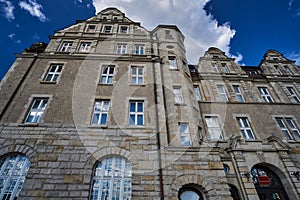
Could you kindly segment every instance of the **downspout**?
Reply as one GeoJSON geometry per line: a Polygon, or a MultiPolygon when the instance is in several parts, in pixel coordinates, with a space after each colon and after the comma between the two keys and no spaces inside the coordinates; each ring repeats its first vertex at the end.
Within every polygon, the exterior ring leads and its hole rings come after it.
{"type": "Polygon", "coordinates": [[[31,69],[35,63],[37,59],[37,54],[34,54],[33,60],[23,76],[22,77],[21,81],[18,84],[12,95],[11,95],[9,99],[5,105],[2,112],[0,114],[0,121],[1,121],[4,115],[8,109],[12,102],[19,90],[31,70],[31,69]]]}
{"type": "MultiPolygon", "coordinates": [[[[155,111],[156,131],[157,145],[158,157],[159,173],[160,191],[160,199],[163,200],[164,200],[164,192],[163,175],[162,165],[161,152],[161,145],[159,123],[158,103],[157,86],[157,80],[155,69],[155,55],[153,55],[153,42],[151,41],[152,64],[153,80],[154,93],[155,111]]],[[[151,40],[153,37],[152,32],[151,35],[151,40]]]]}

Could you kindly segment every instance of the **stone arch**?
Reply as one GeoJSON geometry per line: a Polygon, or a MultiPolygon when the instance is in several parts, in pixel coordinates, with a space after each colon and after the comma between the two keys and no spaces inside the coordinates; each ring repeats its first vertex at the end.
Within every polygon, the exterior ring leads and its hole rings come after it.
{"type": "Polygon", "coordinates": [[[36,165],[37,165],[37,156],[35,151],[34,148],[28,145],[20,144],[16,144],[12,145],[8,145],[0,147],[0,160],[7,156],[17,154],[22,154],[27,156],[30,161],[31,168],[32,167],[36,165]]]}
{"type": "Polygon", "coordinates": [[[208,199],[206,198],[209,197],[213,190],[213,188],[211,184],[204,179],[203,178],[202,176],[188,175],[181,175],[181,176],[174,178],[172,183],[170,187],[170,192],[168,196],[171,197],[177,197],[180,189],[181,188],[186,185],[190,185],[197,186],[199,190],[201,190],[204,199],[208,199]]]}

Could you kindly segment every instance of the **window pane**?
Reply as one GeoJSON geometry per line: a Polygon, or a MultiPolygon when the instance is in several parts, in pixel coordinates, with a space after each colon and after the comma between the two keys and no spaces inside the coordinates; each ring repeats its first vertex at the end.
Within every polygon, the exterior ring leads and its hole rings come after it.
{"type": "Polygon", "coordinates": [[[135,112],[136,110],[135,109],[136,105],[133,101],[131,104],[130,102],[130,112],[135,112]]]}
{"type": "Polygon", "coordinates": [[[130,125],[134,125],[135,123],[135,115],[130,115],[129,119],[129,123],[130,125]]]}
{"type": "Polygon", "coordinates": [[[143,115],[138,115],[137,118],[138,121],[137,122],[138,125],[143,125],[143,115]]]}
{"type": "Polygon", "coordinates": [[[105,113],[101,115],[101,122],[100,123],[101,125],[105,125],[107,120],[107,114],[105,113]]]}
{"type": "Polygon", "coordinates": [[[143,112],[143,103],[139,102],[138,105],[138,110],[137,111],[139,112],[143,112]]]}

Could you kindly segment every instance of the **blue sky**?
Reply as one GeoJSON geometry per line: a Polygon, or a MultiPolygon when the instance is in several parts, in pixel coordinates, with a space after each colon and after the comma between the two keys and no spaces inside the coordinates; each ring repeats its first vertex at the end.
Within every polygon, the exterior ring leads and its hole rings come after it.
{"type": "Polygon", "coordinates": [[[178,0],[50,0],[0,0],[0,20],[1,30],[0,34],[2,51],[0,51],[0,80],[3,77],[15,59],[15,53],[21,53],[23,49],[27,48],[33,43],[41,41],[49,43],[48,35],[53,35],[55,31],[74,24],[76,20],[87,19],[108,6],[117,7],[133,20],[141,22],[149,31],[159,24],[176,24],[186,36],[186,44],[189,63],[197,64],[199,57],[211,46],[215,46],[225,51],[228,56],[236,58],[236,61],[243,65],[257,66],[265,53],[269,49],[276,49],[290,59],[295,60],[300,64],[300,0],[178,0]]]}

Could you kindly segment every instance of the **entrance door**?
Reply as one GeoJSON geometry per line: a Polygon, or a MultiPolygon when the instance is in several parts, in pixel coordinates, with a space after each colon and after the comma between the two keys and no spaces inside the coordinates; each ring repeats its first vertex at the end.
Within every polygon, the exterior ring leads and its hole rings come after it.
{"type": "Polygon", "coordinates": [[[267,168],[263,166],[254,166],[251,171],[251,172],[253,176],[253,180],[260,200],[289,200],[281,181],[279,177],[274,172],[267,168]]]}

